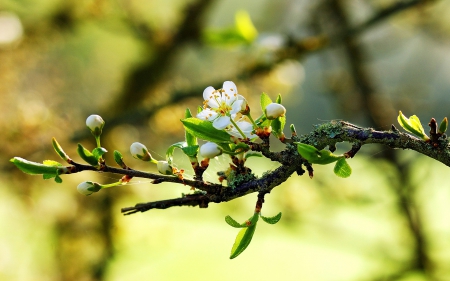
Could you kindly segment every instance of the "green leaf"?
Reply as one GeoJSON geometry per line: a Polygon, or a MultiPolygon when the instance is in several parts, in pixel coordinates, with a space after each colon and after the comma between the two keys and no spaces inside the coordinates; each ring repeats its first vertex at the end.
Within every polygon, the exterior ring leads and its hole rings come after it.
{"type": "Polygon", "coordinates": [[[78,144],[77,151],[81,158],[89,164],[95,167],[99,166],[98,165],[98,161],[96,157],[88,150],[85,148],[80,144],[78,144]]]}
{"type": "Polygon", "coordinates": [[[62,178],[58,175],[56,175],[54,179],[56,183],[62,183],[63,182],[62,178]]]}
{"type": "Polygon", "coordinates": [[[66,169],[64,166],[60,165],[61,166],[48,165],[29,161],[20,157],[15,157],[9,160],[18,168],[23,172],[32,175],[46,174],[47,175],[57,175],[61,172],[66,169]]]}
{"type": "Polygon", "coordinates": [[[249,226],[246,223],[240,224],[230,216],[228,214],[225,218],[226,223],[235,228],[244,228],[249,226]]]}
{"type": "Polygon", "coordinates": [[[343,156],[337,156],[327,150],[320,150],[320,151],[313,146],[302,143],[296,142],[294,143],[297,144],[297,149],[299,154],[310,163],[313,164],[319,164],[324,165],[332,163],[340,159],[343,156]]]}
{"type": "Polygon", "coordinates": [[[403,115],[404,114],[400,111],[399,110],[399,115],[397,119],[399,123],[405,130],[414,135],[424,140],[428,140],[429,138],[425,133],[425,132],[420,122],[419,118],[415,115],[414,115],[409,118],[403,115]]]}
{"type": "Polygon", "coordinates": [[[101,158],[103,154],[104,154],[108,151],[104,148],[102,147],[98,147],[96,148],[92,151],[93,156],[97,159],[97,161],[101,158]]]}
{"type": "Polygon", "coordinates": [[[266,107],[270,104],[273,103],[271,99],[267,94],[263,92],[260,97],[260,103],[262,112],[265,112],[266,107]]]}
{"type": "Polygon", "coordinates": [[[64,166],[60,163],[56,161],[52,160],[44,160],[43,163],[44,165],[56,167],[62,167],[64,166]]]}
{"type": "Polygon", "coordinates": [[[194,145],[196,146],[189,146],[181,148],[181,149],[189,158],[193,158],[196,157],[199,151],[199,145],[194,145]]]}
{"type": "Polygon", "coordinates": [[[242,37],[249,43],[253,42],[256,38],[258,36],[258,32],[253,24],[249,15],[246,11],[242,10],[239,10],[235,15],[235,22],[236,28],[242,37]]]}
{"type": "Polygon", "coordinates": [[[187,118],[181,121],[184,126],[186,131],[199,138],[204,140],[213,142],[218,143],[227,143],[231,142],[231,138],[229,134],[222,130],[218,130],[214,128],[211,122],[198,119],[199,118],[187,118]]]}
{"type": "Polygon", "coordinates": [[[448,121],[447,117],[445,117],[440,124],[439,129],[439,131],[437,131],[441,134],[444,134],[446,132],[448,125],[448,121]]]}
{"type": "Polygon", "coordinates": [[[166,161],[170,164],[168,165],[172,165],[173,160],[173,156],[175,148],[177,148],[182,149],[182,148],[187,146],[187,143],[184,141],[180,142],[178,142],[174,144],[173,144],[167,149],[166,154],[166,161]]]}
{"type": "Polygon", "coordinates": [[[52,138],[52,144],[54,149],[61,158],[66,161],[70,159],[70,158],[64,151],[60,145],[55,138],[52,138]]]}
{"type": "Polygon", "coordinates": [[[115,150],[114,150],[113,154],[115,162],[120,166],[122,167],[124,166],[123,157],[122,155],[119,151],[115,150]]]}
{"type": "MultiPolygon", "coordinates": [[[[185,131],[185,139],[188,147],[189,146],[194,146],[198,145],[198,142],[196,137],[189,133],[190,132],[185,131]]],[[[192,116],[191,112],[189,108],[187,108],[185,112],[185,118],[191,118],[192,116]]]]}
{"type": "Polygon", "coordinates": [[[281,104],[282,103],[282,99],[281,94],[278,94],[276,101],[276,103],[281,104]]]}
{"type": "Polygon", "coordinates": [[[255,213],[251,220],[250,221],[250,225],[247,227],[242,229],[238,234],[231,250],[230,259],[234,259],[235,258],[239,255],[247,248],[251,241],[255,232],[257,223],[259,217],[259,213],[255,213]]]}
{"type": "Polygon", "coordinates": [[[270,224],[276,224],[281,218],[282,214],[280,211],[278,214],[272,217],[265,217],[261,215],[261,219],[267,223],[270,224]]]}
{"type": "Polygon", "coordinates": [[[339,177],[346,178],[350,176],[352,171],[351,167],[350,167],[345,158],[346,157],[341,157],[336,163],[334,169],[334,173],[339,177]]]}
{"type": "Polygon", "coordinates": [[[272,133],[278,138],[282,137],[284,134],[284,129],[286,122],[286,118],[285,116],[281,116],[273,120],[272,121],[271,125],[272,127],[272,133]]]}
{"type": "Polygon", "coordinates": [[[245,159],[247,159],[251,157],[262,157],[262,154],[258,152],[247,152],[245,155],[245,159]]]}

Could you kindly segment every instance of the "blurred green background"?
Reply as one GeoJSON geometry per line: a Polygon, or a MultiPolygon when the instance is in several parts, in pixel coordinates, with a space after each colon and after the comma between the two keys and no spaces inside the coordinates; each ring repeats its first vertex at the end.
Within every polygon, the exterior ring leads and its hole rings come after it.
{"type": "MultiPolygon", "coordinates": [[[[128,153],[129,146],[134,140],[147,144],[155,158],[162,159],[168,145],[183,139],[181,119],[187,106],[193,110],[202,103],[202,90],[210,85],[219,88],[225,80],[234,81],[257,115],[259,94],[264,91],[274,98],[281,92],[287,109],[288,122],[295,124],[299,134],[308,133],[314,125],[336,118],[381,130],[389,130],[400,109],[408,116],[416,113],[426,125],[432,116],[439,120],[449,115],[450,71],[450,1],[338,0],[222,1],[104,0],[1,0],[0,5],[0,89],[1,95],[0,144],[0,280],[297,280],[450,280],[450,187],[448,167],[411,151],[394,151],[382,146],[365,146],[350,163],[354,171],[349,179],[336,178],[329,166],[315,167],[315,178],[293,176],[266,197],[263,213],[268,216],[283,211],[283,219],[275,226],[260,224],[249,248],[235,260],[227,259],[237,231],[223,222],[226,214],[243,221],[253,212],[256,194],[218,205],[213,203],[206,209],[179,207],[123,216],[119,209],[143,202],[174,198],[188,192],[188,187],[166,183],[154,186],[147,180],[134,179],[130,185],[114,188],[86,197],[75,191],[79,182],[89,179],[109,184],[120,176],[87,172],[63,177],[63,184],[25,175],[7,161],[17,155],[38,162],[46,159],[59,159],[50,146],[54,136],[75,160],[77,141],[92,149],[96,144],[85,127],[85,118],[91,114],[99,114],[107,121],[102,143],[109,151],[120,150],[131,167],[151,171],[155,169],[135,160],[128,153]]],[[[251,158],[248,165],[259,174],[277,167],[276,163],[251,158]]],[[[208,170],[208,180],[216,181],[215,172],[227,165],[227,159],[221,155],[208,170]]],[[[191,178],[193,173],[183,156],[179,153],[175,163],[191,178]]],[[[349,145],[339,145],[339,152],[348,149],[349,145]]]]}

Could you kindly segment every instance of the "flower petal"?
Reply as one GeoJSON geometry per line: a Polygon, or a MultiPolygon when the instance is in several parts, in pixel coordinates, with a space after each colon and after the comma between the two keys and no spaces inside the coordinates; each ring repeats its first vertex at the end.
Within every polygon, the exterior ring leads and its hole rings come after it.
{"type": "Polygon", "coordinates": [[[214,111],[209,109],[204,109],[204,110],[197,114],[196,117],[202,120],[212,121],[217,118],[218,115],[219,114],[214,111]]]}
{"type": "Polygon", "coordinates": [[[232,105],[232,111],[231,109],[230,114],[235,114],[241,111],[242,109],[242,105],[244,102],[244,100],[236,100],[232,105]]]}
{"type": "Polygon", "coordinates": [[[216,98],[213,96],[217,95],[217,92],[211,85],[204,90],[203,95],[204,100],[208,102],[207,103],[210,107],[215,108],[216,108],[220,105],[216,102],[216,98]]]}
{"type": "Polygon", "coordinates": [[[230,81],[225,81],[223,84],[223,89],[225,92],[226,99],[226,103],[229,105],[233,104],[237,99],[238,93],[237,88],[234,82],[230,81]]]}
{"type": "Polygon", "coordinates": [[[231,123],[230,118],[229,116],[222,116],[217,118],[216,118],[213,123],[214,128],[219,129],[217,130],[222,130],[224,129],[231,123]]]}

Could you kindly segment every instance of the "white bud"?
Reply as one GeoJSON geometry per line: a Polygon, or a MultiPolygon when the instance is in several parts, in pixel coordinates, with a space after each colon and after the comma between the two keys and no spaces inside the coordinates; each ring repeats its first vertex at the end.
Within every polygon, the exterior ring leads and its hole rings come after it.
{"type": "Polygon", "coordinates": [[[97,115],[90,115],[86,120],[86,125],[94,135],[95,136],[100,136],[105,123],[101,116],[97,115]]]}
{"type": "Polygon", "coordinates": [[[285,107],[283,105],[276,103],[272,103],[268,105],[267,105],[265,109],[265,114],[267,118],[267,119],[272,120],[285,115],[286,111],[285,107]]]}
{"type": "Polygon", "coordinates": [[[159,172],[160,173],[164,175],[173,175],[173,170],[171,165],[166,161],[158,161],[157,164],[157,168],[159,172]]]}
{"type": "Polygon", "coordinates": [[[206,143],[200,147],[200,155],[204,157],[205,158],[213,158],[222,154],[222,152],[218,145],[212,142],[208,142],[206,143]]]}
{"type": "Polygon", "coordinates": [[[139,159],[143,161],[151,161],[152,159],[152,157],[145,145],[142,145],[144,144],[138,142],[134,142],[130,147],[130,152],[134,158],[139,159]]]}
{"type": "Polygon", "coordinates": [[[88,196],[95,192],[98,192],[101,188],[100,184],[94,182],[88,181],[87,181],[80,183],[77,187],[77,191],[84,195],[88,196]]]}

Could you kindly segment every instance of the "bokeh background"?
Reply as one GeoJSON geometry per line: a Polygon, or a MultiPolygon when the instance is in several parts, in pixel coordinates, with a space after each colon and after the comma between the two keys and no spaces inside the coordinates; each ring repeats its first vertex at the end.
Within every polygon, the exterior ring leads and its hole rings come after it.
{"type": "MultiPolygon", "coordinates": [[[[250,247],[235,260],[227,259],[237,231],[224,222],[225,214],[244,221],[252,213],[256,199],[255,193],[224,204],[212,204],[206,209],[179,207],[123,216],[119,210],[137,203],[173,198],[189,192],[188,187],[166,183],[154,186],[147,180],[134,179],[130,185],[109,189],[87,197],[77,193],[76,186],[85,179],[107,183],[116,181],[120,176],[87,172],[65,176],[63,184],[22,173],[7,161],[16,155],[38,162],[47,159],[58,159],[51,146],[51,138],[56,137],[68,154],[78,161],[75,150],[77,141],[92,149],[96,144],[85,127],[85,118],[91,114],[99,114],[107,121],[102,143],[109,151],[120,150],[131,167],[151,171],[155,168],[134,160],[127,151],[133,141],[145,143],[157,159],[162,159],[168,146],[183,139],[181,119],[187,106],[193,111],[202,101],[202,90],[210,85],[219,88],[225,80],[235,81],[240,93],[248,99],[255,115],[259,114],[258,101],[261,91],[274,98],[280,93],[287,108],[288,123],[294,123],[299,134],[308,133],[314,124],[339,119],[381,130],[389,130],[400,109],[408,116],[417,113],[425,126],[433,116],[439,121],[450,113],[450,1],[416,0],[255,0],[249,1],[227,0],[113,0],[1,0],[0,5],[0,144],[0,280],[306,280],[400,280],[405,281],[450,280],[450,170],[442,164],[410,151],[396,151],[380,146],[364,146],[350,164],[354,171],[349,179],[336,178],[329,166],[315,168],[315,178],[293,176],[267,196],[263,212],[267,217],[283,211],[283,219],[275,226],[260,224],[250,247]]],[[[277,163],[250,158],[248,165],[258,174],[277,168],[277,163]]],[[[209,180],[216,181],[215,173],[228,164],[225,156],[215,160],[207,175],[209,180]]],[[[175,162],[190,178],[193,174],[183,155],[177,153],[175,162]]],[[[339,152],[348,149],[349,145],[339,145],[339,152]]]]}

